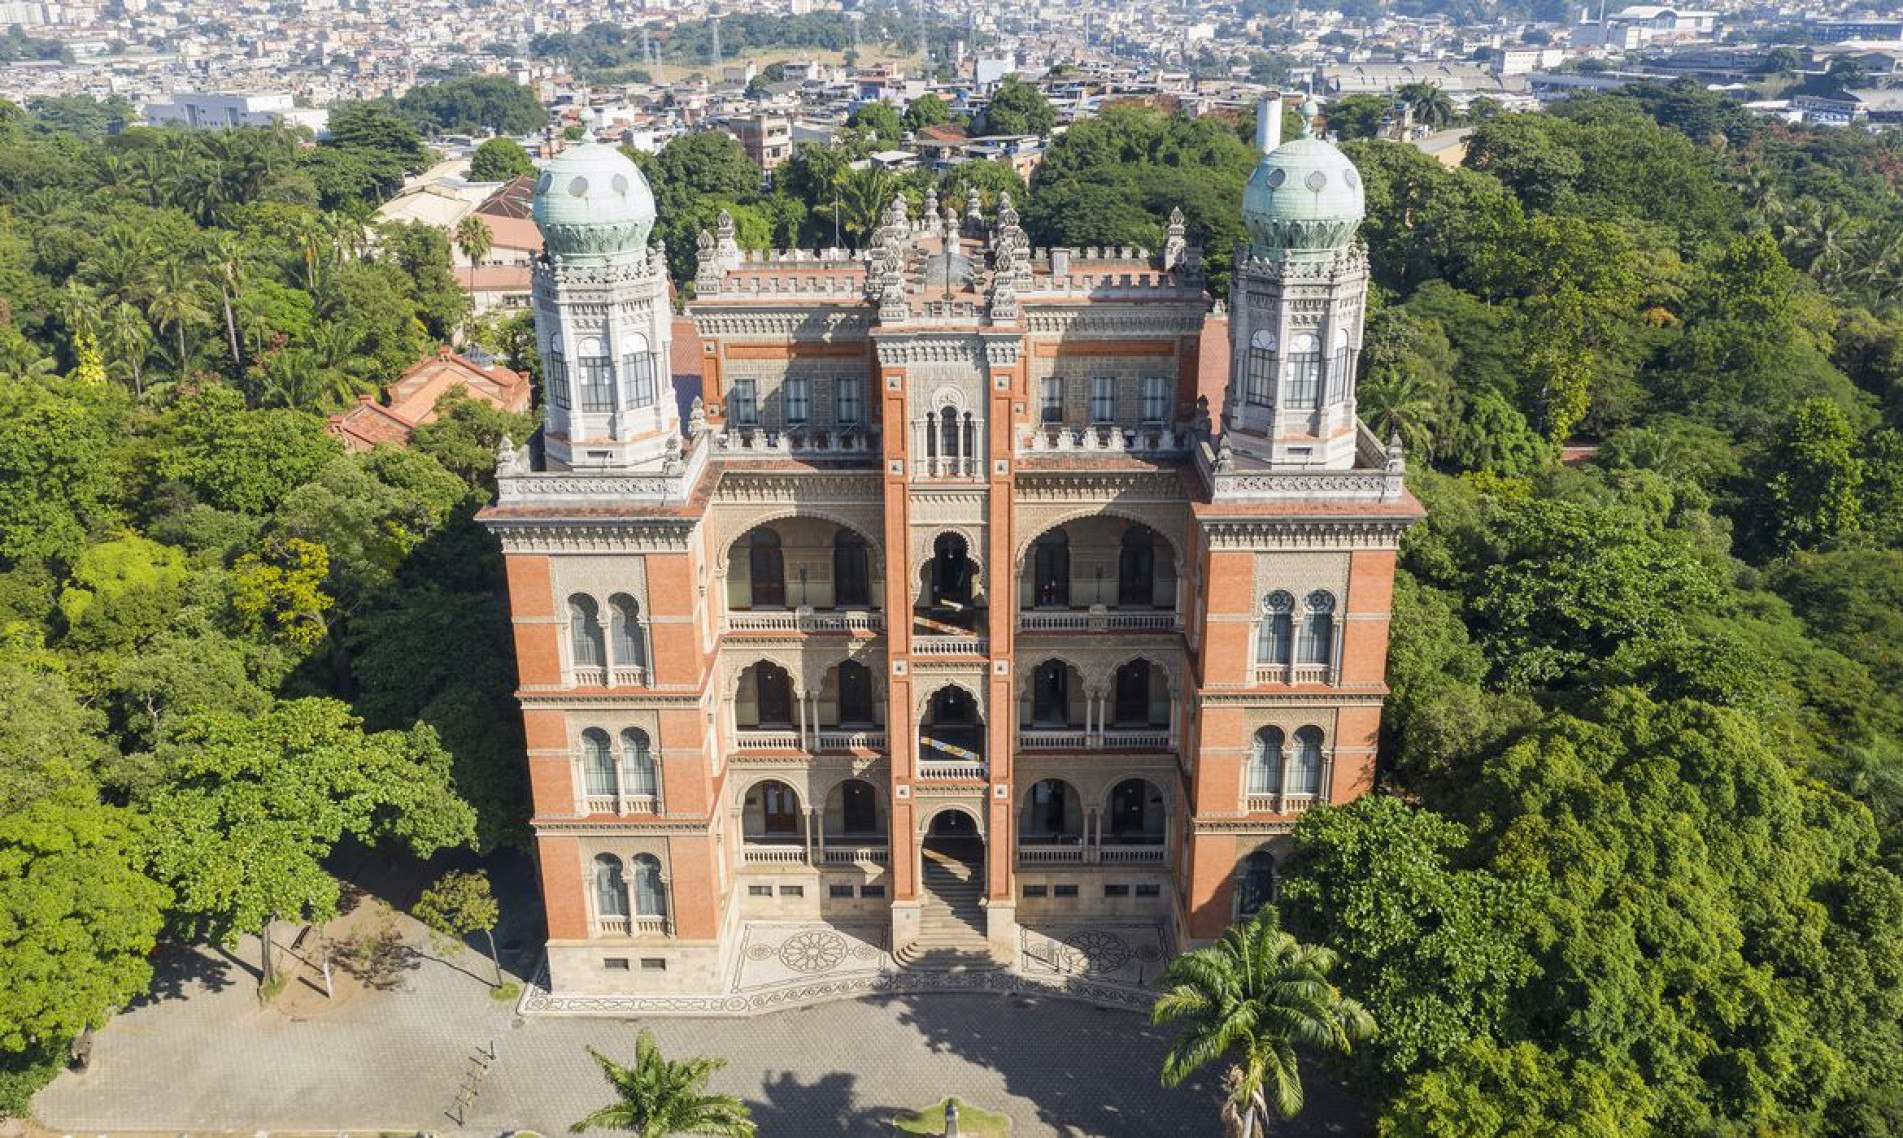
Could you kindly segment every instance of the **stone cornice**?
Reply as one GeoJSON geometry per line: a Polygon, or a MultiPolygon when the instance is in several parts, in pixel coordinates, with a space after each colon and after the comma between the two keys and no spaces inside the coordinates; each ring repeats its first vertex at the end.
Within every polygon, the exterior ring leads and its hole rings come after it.
{"type": "Polygon", "coordinates": [[[561,709],[565,708],[614,709],[639,710],[661,706],[676,707],[698,707],[702,701],[698,691],[643,691],[638,694],[619,692],[614,693],[518,689],[514,696],[524,708],[561,709]]]}
{"type": "Polygon", "coordinates": [[[1253,706],[1291,706],[1310,707],[1318,705],[1343,706],[1379,706],[1385,702],[1387,690],[1384,686],[1378,689],[1319,689],[1302,692],[1272,692],[1254,688],[1222,689],[1202,689],[1197,696],[1198,705],[1253,706]]]}
{"type": "Polygon", "coordinates": [[[1202,519],[1201,528],[1212,550],[1367,548],[1395,548],[1414,519],[1408,516],[1355,519],[1321,519],[1307,518],[1234,520],[1202,519]]]}
{"type": "Polygon", "coordinates": [[[874,311],[871,307],[856,303],[845,305],[807,305],[744,307],[725,305],[714,307],[690,307],[688,313],[703,338],[747,338],[811,340],[863,339],[872,326],[874,311]]]}
{"type": "Polygon", "coordinates": [[[781,472],[729,468],[722,471],[713,491],[712,502],[716,505],[771,503],[815,504],[820,502],[858,505],[881,504],[883,500],[883,474],[877,469],[860,472],[827,472],[806,470],[781,472]]]}
{"type": "Polygon", "coordinates": [[[712,820],[700,821],[686,820],[676,821],[664,820],[642,821],[619,818],[597,821],[579,818],[571,820],[547,819],[531,819],[531,826],[537,835],[582,836],[598,836],[604,834],[683,834],[706,835],[712,830],[712,820]]]}
{"type": "Polygon", "coordinates": [[[1020,353],[1021,341],[1017,333],[935,332],[926,331],[908,335],[885,335],[877,339],[878,362],[882,366],[902,366],[922,364],[959,364],[997,368],[1015,366],[1020,353]]]}
{"type": "Polygon", "coordinates": [[[505,554],[600,552],[605,553],[680,553],[688,551],[697,520],[692,518],[649,518],[608,521],[581,521],[565,518],[506,518],[490,516],[483,523],[497,537],[505,554]]]}
{"type": "Polygon", "coordinates": [[[1037,501],[1072,502],[1097,498],[1113,498],[1119,501],[1148,501],[1184,503],[1190,501],[1181,479],[1174,471],[1089,471],[1081,470],[1041,471],[1025,469],[1018,472],[1014,488],[1015,500],[1019,503],[1037,501]]]}
{"type": "Polygon", "coordinates": [[[1025,325],[1033,336],[1059,335],[1110,338],[1152,339],[1162,336],[1195,335],[1202,330],[1207,305],[1200,296],[1179,301],[1177,306],[1190,310],[1179,314],[1156,310],[1159,306],[1133,306],[1125,312],[1117,313],[1092,310],[1095,306],[1055,307],[1027,304],[1023,308],[1025,325]]]}
{"type": "Polygon", "coordinates": [[[1293,833],[1296,823],[1291,821],[1260,821],[1231,818],[1200,818],[1192,820],[1191,827],[1194,832],[1200,834],[1283,835],[1293,833]]]}

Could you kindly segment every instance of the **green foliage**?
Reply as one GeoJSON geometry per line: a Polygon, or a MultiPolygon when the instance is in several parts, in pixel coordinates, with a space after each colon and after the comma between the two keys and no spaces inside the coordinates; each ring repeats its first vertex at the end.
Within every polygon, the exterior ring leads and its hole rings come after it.
{"type": "Polygon", "coordinates": [[[394,110],[425,135],[484,132],[509,135],[527,134],[541,129],[549,118],[532,90],[503,75],[467,75],[434,84],[422,84],[411,88],[394,103],[394,110]]]}
{"type": "Polygon", "coordinates": [[[476,147],[471,159],[469,174],[470,180],[479,182],[502,181],[532,174],[534,167],[530,157],[520,144],[508,137],[497,137],[485,141],[476,147]]]}
{"type": "Polygon", "coordinates": [[[1246,1118],[1257,1131],[1299,1113],[1304,1101],[1294,1044],[1347,1055],[1355,1044],[1375,1037],[1377,1024],[1368,1011],[1328,982],[1337,958],[1326,948],[1301,942],[1280,927],[1276,909],[1269,906],[1244,923],[1231,926],[1215,944],[1181,954],[1170,962],[1151,1012],[1152,1023],[1182,1022],[1184,1029],[1165,1056],[1161,1074],[1164,1085],[1173,1087],[1210,1062],[1228,1061],[1222,1115],[1232,1132],[1246,1118]]]}
{"type": "Polygon", "coordinates": [[[182,483],[207,504],[220,509],[260,514],[272,509],[340,452],[338,444],[324,433],[322,420],[299,411],[246,411],[240,396],[228,389],[213,387],[180,402],[169,418],[169,443],[157,454],[156,465],[159,475],[182,483]]]}
{"type": "Polygon", "coordinates": [[[982,132],[987,135],[1049,135],[1056,123],[1055,111],[1040,88],[1008,76],[993,94],[983,113],[982,132]]]}
{"type": "Polygon", "coordinates": [[[489,941],[490,953],[496,964],[496,987],[501,985],[500,961],[495,952],[493,932],[500,919],[500,910],[494,898],[487,876],[483,873],[453,871],[446,874],[422,894],[411,913],[429,929],[440,951],[456,953],[463,949],[465,937],[481,931],[489,941]]]}
{"type": "Polygon", "coordinates": [[[1373,95],[1350,95],[1332,101],[1326,108],[1325,129],[1343,140],[1376,138],[1382,135],[1393,106],[1386,98],[1373,95]]]}
{"type": "Polygon", "coordinates": [[[148,836],[153,873],[177,892],[179,918],[205,934],[228,942],[281,916],[324,921],[336,913],[339,887],[321,862],[346,834],[368,841],[395,840],[422,854],[470,839],[474,819],[448,788],[448,757],[428,729],[366,735],[344,705],[324,698],[281,702],[259,717],[216,713],[193,716],[179,727],[167,749],[167,776],[145,805],[153,821],[148,836]]]}
{"type": "Polygon", "coordinates": [[[889,104],[877,100],[860,104],[847,119],[847,126],[867,133],[873,142],[882,148],[896,145],[907,128],[898,111],[889,104]]]}
{"type": "Polygon", "coordinates": [[[1772,473],[1767,489],[1775,519],[1776,540],[1784,551],[1815,550],[1854,541],[1863,527],[1861,492],[1865,478],[1865,464],[1859,452],[1859,439],[1840,408],[1829,400],[1813,399],[1800,405],[1773,452],[1772,473]]]}
{"type": "Polygon", "coordinates": [[[168,892],[141,872],[135,837],[136,821],[126,810],[98,804],[89,793],[76,790],[50,795],[0,817],[0,929],[0,973],[8,978],[0,993],[0,1052],[17,1057],[56,1048],[88,1027],[102,1026],[107,1008],[124,1005],[144,992],[151,979],[150,956],[160,931],[168,892]]]}
{"type": "Polygon", "coordinates": [[[1441,1063],[1469,1041],[1496,1041],[1508,1026],[1509,1001],[1534,973],[1530,925],[1534,890],[1481,869],[1456,870],[1449,862],[1464,853],[1470,839],[1462,825],[1379,794],[1344,807],[1313,810],[1299,823],[1280,903],[1294,935],[1327,936],[1341,946],[1338,984],[1367,1007],[1382,1029],[1379,1060],[1394,1075],[1441,1063]]]}
{"type": "Polygon", "coordinates": [[[706,1094],[706,1086],[712,1074],[725,1065],[725,1060],[706,1057],[670,1061],[661,1055],[650,1031],[644,1028],[638,1036],[634,1064],[624,1068],[591,1047],[587,1051],[617,1095],[617,1102],[593,1112],[569,1127],[574,1134],[597,1128],[627,1131],[644,1138],[662,1138],[680,1132],[749,1138],[757,1132],[746,1105],[734,1096],[706,1094]]]}
{"type": "Polygon", "coordinates": [[[0,483],[9,489],[0,496],[0,560],[13,562],[77,557],[86,540],[120,520],[127,480],[127,457],[111,426],[116,412],[109,392],[86,388],[69,394],[52,385],[30,383],[0,387],[0,483]]]}

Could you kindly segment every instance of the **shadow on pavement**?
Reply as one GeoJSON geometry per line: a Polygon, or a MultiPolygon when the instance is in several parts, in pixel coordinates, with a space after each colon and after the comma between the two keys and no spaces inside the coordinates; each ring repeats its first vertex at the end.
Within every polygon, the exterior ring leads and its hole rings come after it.
{"type": "Polygon", "coordinates": [[[801,1084],[793,1073],[780,1073],[766,1083],[763,1100],[748,1097],[748,1104],[761,1135],[797,1135],[824,1138],[885,1138],[891,1133],[885,1113],[859,1109],[853,1107],[855,1074],[843,1072],[822,1075],[812,1084],[801,1084]]]}
{"type": "Polygon", "coordinates": [[[243,974],[247,983],[256,983],[260,970],[254,965],[242,961],[222,947],[179,944],[166,941],[152,955],[153,980],[148,992],[131,1001],[127,1008],[135,1008],[186,997],[200,991],[219,992],[238,982],[236,974],[243,974]]]}

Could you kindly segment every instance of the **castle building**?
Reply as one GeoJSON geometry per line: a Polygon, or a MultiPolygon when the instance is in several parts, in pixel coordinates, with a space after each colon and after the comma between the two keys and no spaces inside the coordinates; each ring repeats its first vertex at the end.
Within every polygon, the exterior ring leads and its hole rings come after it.
{"type": "Polygon", "coordinates": [[[1242,205],[1250,241],[1237,255],[1228,305],[1214,304],[1178,213],[1162,249],[1031,249],[1011,203],[892,203],[866,252],[742,252],[729,221],[701,237],[691,319],[701,390],[669,384],[675,329],[649,189],[635,167],[608,146],[577,146],[548,164],[534,202],[546,249],[534,264],[534,310],[546,381],[546,424],[525,447],[501,447],[497,499],[482,515],[506,553],[553,991],[580,995],[718,991],[747,921],[810,920],[884,925],[900,961],[1014,959],[1020,928],[1153,921],[1179,947],[1207,940],[1272,897],[1276,863],[1301,812],[1371,790],[1397,541],[1421,510],[1404,488],[1400,451],[1373,437],[1354,412],[1368,268],[1354,235],[1365,206],[1354,166],[1313,134],[1280,145],[1269,136],[1242,205]]]}

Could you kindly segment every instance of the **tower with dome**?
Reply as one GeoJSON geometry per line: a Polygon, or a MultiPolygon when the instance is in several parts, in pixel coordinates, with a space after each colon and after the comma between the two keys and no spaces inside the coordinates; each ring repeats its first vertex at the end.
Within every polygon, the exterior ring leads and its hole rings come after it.
{"type": "Polygon", "coordinates": [[[481,515],[505,551],[547,940],[549,1007],[642,1010],[693,997],[767,1008],[813,987],[855,992],[891,967],[1036,967],[1029,945],[1095,969],[1130,968],[1207,939],[1269,902],[1295,820],[1315,803],[1344,802],[1372,789],[1396,546],[1421,509],[1405,490],[1402,457],[1357,422],[1353,395],[1368,272],[1354,233],[1365,208],[1353,163],[1310,129],[1284,143],[1271,131],[1239,208],[1248,229],[1226,305],[1213,296],[1179,210],[1156,248],[1033,248],[1012,200],[891,202],[865,249],[744,250],[725,216],[701,235],[690,300],[673,316],[651,192],[637,168],[612,147],[579,145],[546,164],[533,205],[547,248],[534,270],[534,311],[545,376],[543,429],[498,448],[497,498],[481,515]]]}

